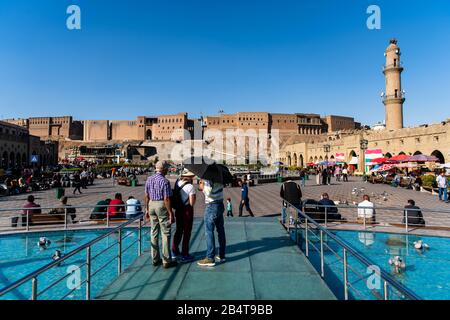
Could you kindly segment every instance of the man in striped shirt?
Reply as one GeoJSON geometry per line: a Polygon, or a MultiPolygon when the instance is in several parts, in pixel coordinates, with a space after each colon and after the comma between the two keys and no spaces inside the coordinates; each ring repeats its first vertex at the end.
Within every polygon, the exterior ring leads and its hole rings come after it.
{"type": "Polygon", "coordinates": [[[168,164],[164,161],[158,161],[155,166],[156,173],[147,179],[145,186],[145,198],[146,218],[151,220],[151,234],[152,262],[154,266],[161,264],[161,259],[159,251],[159,235],[161,232],[162,244],[162,262],[164,268],[169,268],[177,265],[176,261],[172,261],[170,249],[171,226],[175,221],[174,214],[171,207],[170,198],[172,194],[170,183],[165,177],[168,170],[168,164]]]}

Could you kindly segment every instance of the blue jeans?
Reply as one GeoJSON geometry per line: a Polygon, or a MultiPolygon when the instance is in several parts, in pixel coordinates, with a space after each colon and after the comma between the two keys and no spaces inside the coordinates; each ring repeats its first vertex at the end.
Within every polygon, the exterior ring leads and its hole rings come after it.
{"type": "Polygon", "coordinates": [[[445,201],[449,201],[448,200],[447,188],[439,188],[439,200],[443,200],[442,199],[445,201]]]}
{"type": "Polygon", "coordinates": [[[224,205],[222,201],[214,201],[214,202],[207,204],[205,208],[204,220],[205,226],[205,234],[207,245],[207,252],[206,254],[207,258],[214,260],[216,250],[215,243],[214,229],[216,228],[218,236],[219,246],[219,255],[221,258],[225,258],[225,254],[226,240],[224,226],[224,219],[223,215],[224,211],[224,205]]]}
{"type": "Polygon", "coordinates": [[[305,187],[306,183],[306,177],[302,177],[301,180],[301,186],[304,187],[305,187]]]}

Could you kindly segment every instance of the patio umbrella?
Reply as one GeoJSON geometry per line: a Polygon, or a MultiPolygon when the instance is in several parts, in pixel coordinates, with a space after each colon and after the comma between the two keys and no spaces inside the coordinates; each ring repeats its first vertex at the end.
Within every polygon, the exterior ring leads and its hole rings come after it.
{"type": "Polygon", "coordinates": [[[441,168],[450,168],[450,161],[449,163],[441,164],[438,166],[441,168]]]}
{"type": "Polygon", "coordinates": [[[377,172],[382,172],[392,170],[390,169],[394,168],[394,164],[387,164],[380,166],[377,170],[377,172]]]}
{"type": "Polygon", "coordinates": [[[275,161],[274,165],[284,165],[284,163],[280,161],[276,162],[275,161]]]}
{"type": "Polygon", "coordinates": [[[213,159],[206,159],[202,157],[192,157],[184,160],[183,163],[184,167],[192,172],[202,179],[209,180],[220,183],[225,184],[231,183],[233,181],[233,177],[228,168],[224,165],[215,163],[213,159]]]}
{"type": "Polygon", "coordinates": [[[404,163],[394,164],[395,167],[400,168],[405,168],[410,169],[419,167],[419,165],[414,163],[408,162],[409,163],[404,163]]]}
{"type": "Polygon", "coordinates": [[[399,155],[398,155],[391,158],[389,158],[387,162],[402,162],[407,161],[408,157],[409,158],[411,157],[403,154],[399,155]]]}
{"type": "Polygon", "coordinates": [[[384,163],[388,160],[390,159],[382,157],[380,158],[376,158],[371,160],[372,163],[384,163]]]}
{"type": "Polygon", "coordinates": [[[424,155],[423,154],[419,154],[419,155],[412,156],[407,159],[408,162],[438,162],[439,160],[437,157],[424,155]]]}

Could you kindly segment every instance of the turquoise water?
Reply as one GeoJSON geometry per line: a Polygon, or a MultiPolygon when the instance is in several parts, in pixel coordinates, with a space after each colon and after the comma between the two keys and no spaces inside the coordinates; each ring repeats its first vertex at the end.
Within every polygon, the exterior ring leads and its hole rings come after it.
{"type": "MultiPolygon", "coordinates": [[[[450,299],[450,238],[384,233],[379,233],[348,231],[332,231],[348,244],[373,262],[375,266],[385,271],[417,295],[424,299],[435,300],[450,299]],[[389,259],[399,255],[407,266],[401,273],[396,273],[389,264],[389,259]],[[414,248],[414,244],[416,240],[421,240],[429,246],[428,250],[421,251],[414,248]]],[[[383,297],[383,288],[368,287],[367,280],[374,285],[373,278],[368,279],[373,273],[352,256],[348,255],[348,261],[351,268],[348,272],[349,280],[351,284],[350,293],[350,299],[374,299],[383,297]]],[[[343,263],[336,255],[343,256],[341,248],[332,239],[324,237],[325,241],[331,249],[325,247],[325,281],[339,298],[343,298],[343,263]]],[[[320,271],[320,256],[310,244],[310,258],[316,269],[320,271]]],[[[390,299],[403,299],[404,297],[394,290],[389,289],[390,299]]],[[[320,246],[319,239],[310,234],[310,238],[319,250],[320,246]]]]}
{"type": "MultiPolygon", "coordinates": [[[[63,255],[107,232],[104,228],[96,230],[81,230],[38,232],[0,236],[0,287],[5,287],[15,281],[49,263],[55,250],[60,250],[63,255]],[[39,237],[47,237],[51,242],[47,249],[43,250],[37,244],[39,237]]],[[[86,266],[82,264],[86,263],[86,251],[83,251],[63,262],[60,266],[52,268],[38,277],[38,292],[42,292],[37,299],[59,299],[63,297],[76,287],[81,286],[64,299],[85,299],[86,286],[83,282],[86,278],[86,266]],[[67,274],[66,278],[47,291],[43,292],[46,287],[67,274]]],[[[117,241],[117,234],[113,234],[93,245],[91,254],[92,258],[98,253],[112,245],[112,247],[92,261],[91,274],[97,273],[92,277],[91,286],[91,297],[96,297],[117,275],[118,265],[117,260],[118,246],[114,245],[117,241]],[[105,268],[96,273],[104,264],[107,264],[105,268]]],[[[137,256],[138,247],[137,242],[133,244],[137,239],[137,230],[130,228],[123,231],[122,235],[123,239],[122,250],[127,250],[123,252],[122,263],[122,270],[129,266],[137,256]]],[[[31,295],[31,282],[27,282],[12,292],[7,294],[0,299],[29,299],[31,295]]],[[[143,249],[147,249],[149,245],[149,235],[144,235],[143,240],[143,249]]],[[[142,232],[147,233],[147,229],[142,232]]]]}

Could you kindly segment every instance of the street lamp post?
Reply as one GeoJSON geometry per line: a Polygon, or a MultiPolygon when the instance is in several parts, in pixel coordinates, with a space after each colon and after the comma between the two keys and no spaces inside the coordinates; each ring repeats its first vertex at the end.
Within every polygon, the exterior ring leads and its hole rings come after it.
{"type": "Polygon", "coordinates": [[[368,148],[368,140],[365,139],[361,139],[360,142],[360,146],[362,154],[362,171],[364,177],[366,172],[365,159],[365,152],[368,148]]]}

